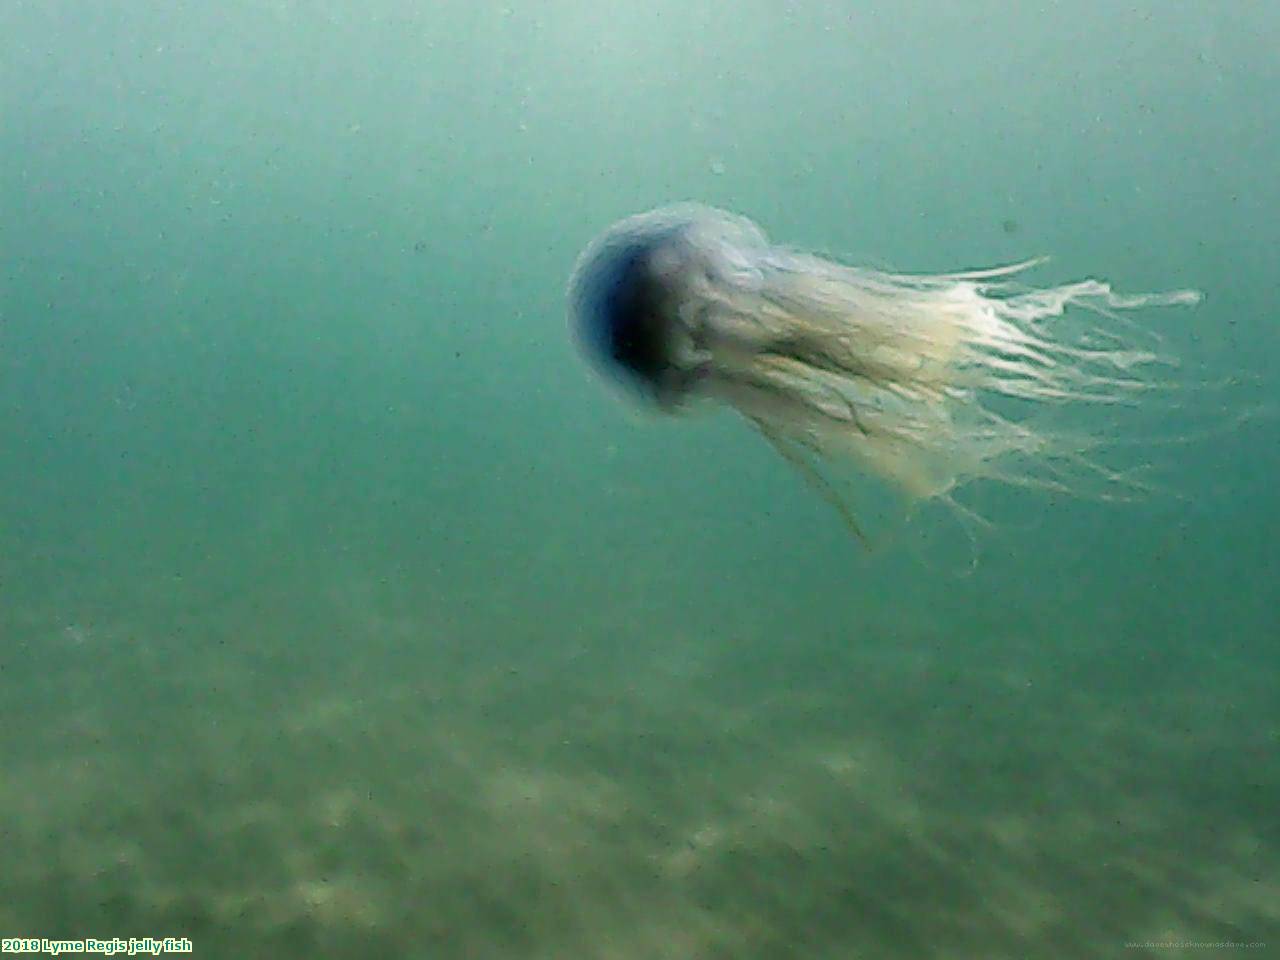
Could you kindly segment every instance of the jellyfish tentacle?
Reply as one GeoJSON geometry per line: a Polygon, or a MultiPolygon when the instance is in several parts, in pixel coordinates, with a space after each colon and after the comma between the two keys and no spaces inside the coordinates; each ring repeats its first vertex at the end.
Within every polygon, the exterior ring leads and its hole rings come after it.
{"type": "Polygon", "coordinates": [[[872,544],[859,522],[855,511],[835,487],[799,452],[791,444],[798,442],[775,432],[766,422],[751,417],[747,418],[781,457],[798,472],[801,476],[837,513],[850,532],[867,548],[871,548],[872,544]]]}

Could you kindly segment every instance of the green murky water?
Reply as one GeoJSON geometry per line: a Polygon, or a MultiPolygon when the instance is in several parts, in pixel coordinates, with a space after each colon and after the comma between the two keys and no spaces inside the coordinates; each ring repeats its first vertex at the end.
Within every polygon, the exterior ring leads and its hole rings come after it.
{"type": "Polygon", "coordinates": [[[1280,947],[1280,641],[1276,391],[1280,17],[1265,5],[1055,4],[630,3],[66,2],[7,2],[0,10],[0,681],[0,935],[56,938],[186,936],[205,957],[1202,957],[1224,942],[1280,947]],[[671,423],[637,415],[590,376],[564,329],[563,283],[581,245],[616,217],[687,197],[748,213],[781,241],[906,270],[950,270],[1049,254],[1048,282],[1101,274],[1126,290],[1203,289],[1200,308],[1148,318],[1204,390],[1190,403],[1118,419],[1114,435],[1161,481],[1154,495],[1119,505],[975,486],[965,500],[990,522],[966,533],[946,509],[915,512],[870,554],[752,432],[726,412],[671,423]]]}

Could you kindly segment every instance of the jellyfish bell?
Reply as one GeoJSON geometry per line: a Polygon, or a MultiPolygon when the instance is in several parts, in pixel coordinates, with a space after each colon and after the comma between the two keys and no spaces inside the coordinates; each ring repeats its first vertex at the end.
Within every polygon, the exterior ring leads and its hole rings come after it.
{"type": "Polygon", "coordinates": [[[654,211],[620,221],[591,243],[580,257],[570,281],[569,303],[572,323],[589,359],[605,374],[620,381],[668,411],[681,405],[708,369],[709,354],[699,348],[694,335],[699,325],[687,314],[697,301],[688,295],[687,273],[698,253],[694,231],[702,212],[700,208],[685,206],[654,211]]]}
{"type": "Polygon", "coordinates": [[[1069,404],[1128,403],[1154,383],[1144,372],[1164,359],[1116,314],[1137,308],[1197,302],[1195,291],[1121,297],[1096,279],[1038,290],[1014,282],[1034,261],[990,270],[940,275],[903,275],[858,268],[772,244],[754,223],[735,214],[695,204],[680,204],[621,219],[589,244],[573,269],[568,294],[570,321],[585,351],[598,368],[636,390],[663,411],[676,412],[700,397],[725,403],[747,419],[860,532],[851,507],[818,470],[823,463],[850,458],[912,499],[948,498],[958,484],[984,477],[1071,490],[1074,476],[1091,472],[1107,481],[1121,479],[1083,457],[1078,435],[1068,443],[1035,427],[1034,410],[1069,404]],[[1068,312],[1104,321],[1049,328],[1068,312]]]}

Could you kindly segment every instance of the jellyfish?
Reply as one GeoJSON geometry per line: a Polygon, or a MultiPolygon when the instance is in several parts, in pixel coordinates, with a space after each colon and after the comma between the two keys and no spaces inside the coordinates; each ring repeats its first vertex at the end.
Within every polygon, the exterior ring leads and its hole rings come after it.
{"type": "Polygon", "coordinates": [[[570,326],[591,362],[660,412],[677,414],[701,399],[726,404],[743,417],[838,510],[855,535],[865,536],[849,497],[826,478],[823,464],[851,461],[912,501],[948,500],[959,486],[978,477],[1072,491],[1074,477],[1089,473],[1119,484],[1124,478],[1093,461],[1082,438],[1039,428],[1035,411],[1071,405],[1131,403],[1158,381],[1149,372],[1167,360],[1151,337],[1122,316],[1127,310],[1198,302],[1196,291],[1123,296],[1095,279],[1044,288],[1027,287],[1016,279],[1040,261],[951,274],[909,275],[852,266],[771,243],[759,227],[740,215],[688,202],[639,214],[612,224],[584,249],[573,270],[567,294],[570,326]]]}

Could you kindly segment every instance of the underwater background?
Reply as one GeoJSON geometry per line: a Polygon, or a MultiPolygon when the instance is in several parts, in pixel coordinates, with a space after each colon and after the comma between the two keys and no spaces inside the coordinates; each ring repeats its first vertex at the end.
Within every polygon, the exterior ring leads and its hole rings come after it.
{"type": "Polygon", "coordinates": [[[1280,230],[1280,7],[1263,3],[630,2],[89,2],[9,0],[0,7],[0,831],[0,936],[186,936],[209,957],[1165,957],[1280,950],[1280,423],[1275,419],[1280,230]],[[672,420],[643,415],[589,372],[565,326],[564,282],[582,245],[619,216],[690,198],[747,214],[781,242],[900,271],[950,271],[1051,254],[1036,282],[1107,278],[1122,292],[1199,288],[1199,307],[1143,314],[1198,389],[1181,402],[1094,423],[1159,482],[1138,502],[1108,503],[976,485],[960,497],[986,520],[968,525],[941,506],[906,511],[872,552],[730,411],[672,420]]]}

